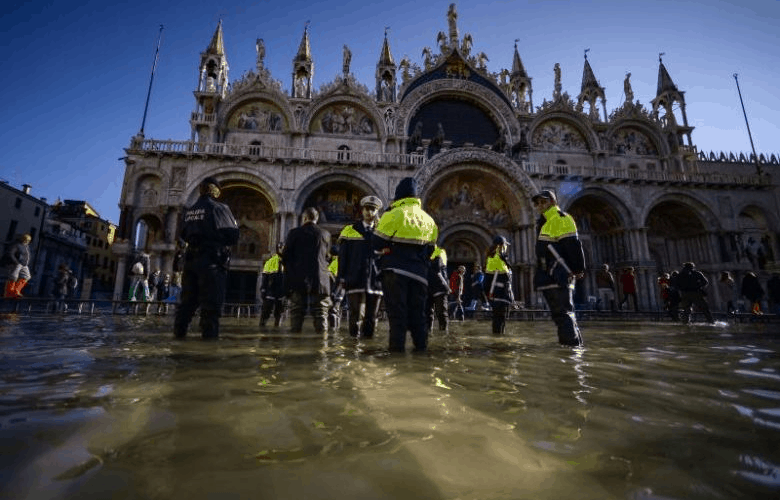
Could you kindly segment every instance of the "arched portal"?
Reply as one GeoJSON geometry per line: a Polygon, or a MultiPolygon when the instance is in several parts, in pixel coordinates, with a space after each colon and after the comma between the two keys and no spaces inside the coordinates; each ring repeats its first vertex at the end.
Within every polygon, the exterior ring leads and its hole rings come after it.
{"type": "Polygon", "coordinates": [[[607,262],[611,267],[618,262],[629,260],[630,250],[626,237],[626,225],[615,207],[601,197],[594,195],[585,195],[574,201],[568,211],[575,219],[587,262],[589,267],[596,268],[607,262]]]}
{"type": "Polygon", "coordinates": [[[326,229],[332,234],[334,239],[337,238],[344,226],[359,219],[361,215],[360,200],[369,193],[360,186],[341,180],[324,183],[312,191],[310,195],[305,199],[303,206],[317,208],[319,215],[318,225],[326,229]]]}
{"type": "Polygon", "coordinates": [[[646,221],[648,246],[651,256],[656,263],[657,272],[667,271],[679,268],[683,262],[692,261],[699,265],[713,263],[713,253],[707,238],[707,231],[702,219],[696,211],[686,204],[676,201],[664,201],[653,207],[649,213],[646,221]]]}
{"type": "Polygon", "coordinates": [[[225,182],[219,201],[226,203],[230,208],[238,224],[240,233],[238,244],[233,248],[228,279],[226,302],[231,303],[254,303],[259,285],[258,276],[263,257],[273,250],[278,239],[277,234],[278,229],[271,203],[267,196],[255,187],[246,184],[225,182]]]}
{"type": "Polygon", "coordinates": [[[760,208],[753,206],[748,206],[740,212],[738,219],[739,229],[736,252],[739,260],[746,259],[754,270],[759,269],[766,269],[767,264],[775,261],[774,245],[772,240],[772,236],[766,216],[760,208]]]}
{"type": "Polygon", "coordinates": [[[517,213],[519,209],[517,201],[507,190],[505,181],[497,176],[488,174],[484,171],[473,169],[460,169],[456,166],[451,166],[453,173],[440,177],[428,190],[428,195],[424,201],[424,207],[435,220],[441,229],[460,223],[471,223],[489,232],[505,234],[509,232],[514,222],[513,213],[517,213]]]}
{"type": "Polygon", "coordinates": [[[147,253],[152,253],[152,245],[162,241],[162,225],[159,219],[155,215],[145,214],[137,220],[133,237],[133,246],[135,250],[147,253]]]}
{"type": "MultiPolygon", "coordinates": [[[[585,256],[586,268],[594,270],[601,268],[602,264],[608,264],[613,269],[618,269],[616,264],[630,260],[630,246],[628,240],[625,222],[616,208],[606,199],[602,196],[591,194],[586,194],[576,199],[567,210],[575,220],[585,256]]],[[[577,281],[575,291],[575,303],[589,303],[588,296],[598,297],[597,288],[595,277],[595,272],[590,272],[586,279],[577,281]]]]}

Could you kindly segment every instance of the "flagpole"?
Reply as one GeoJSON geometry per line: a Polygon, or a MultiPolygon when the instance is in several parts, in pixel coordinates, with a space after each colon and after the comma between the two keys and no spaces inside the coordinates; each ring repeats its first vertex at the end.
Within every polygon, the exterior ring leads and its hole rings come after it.
{"type": "Polygon", "coordinates": [[[752,149],[758,176],[762,175],[762,172],[759,161],[758,156],[755,149],[749,125],[741,92],[738,80],[738,74],[734,72],[733,76],[735,79],[743,112],[752,149]]]}
{"type": "Polygon", "coordinates": [[[143,138],[145,125],[153,82],[155,72],[158,60],[161,42],[162,32],[164,27],[161,23],[158,38],[155,55],[151,71],[150,81],[147,94],[144,112],[141,126],[139,134],[143,138]]]}

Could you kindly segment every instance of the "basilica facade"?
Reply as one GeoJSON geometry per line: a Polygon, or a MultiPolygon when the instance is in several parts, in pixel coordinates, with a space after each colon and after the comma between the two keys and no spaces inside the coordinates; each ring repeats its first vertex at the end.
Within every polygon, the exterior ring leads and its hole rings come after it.
{"type": "MultiPolygon", "coordinates": [[[[698,152],[692,141],[684,97],[659,58],[657,92],[647,107],[634,99],[629,73],[624,83],[625,102],[608,112],[604,91],[585,57],[580,91],[575,97],[562,90],[559,65],[551,62],[555,91],[534,106],[533,85],[515,44],[512,68],[488,72],[485,53],[473,51],[471,34],[460,36],[454,4],[443,21],[435,49],[425,48],[420,63],[394,58],[386,33],[378,49],[375,79],[370,89],[350,73],[351,52],[344,46],[342,74],[318,89],[313,88],[314,63],[309,33],[305,29],[291,65],[289,92],[264,67],[265,43],[257,39],[257,66],[231,82],[221,22],[201,58],[189,139],[174,141],[135,136],[127,149],[119,229],[114,249],[118,261],[115,298],[121,297],[131,253],[141,249],[151,254],[154,266],[171,273],[182,209],[196,200],[199,181],[211,175],[223,184],[223,199],[233,210],[242,234],[232,256],[228,302],[254,303],[262,264],[310,205],[320,210],[320,224],[337,237],[342,227],[359,216],[358,200],[370,193],[389,204],[399,179],[413,175],[418,181],[423,205],[440,226],[440,245],[447,250],[450,266],[484,264],[485,251],[496,234],[509,239],[516,299],[532,308],[541,303],[532,286],[536,217],[529,197],[542,188],[555,191],[561,207],[576,218],[590,273],[577,285],[576,302],[585,303],[595,294],[595,270],[607,262],[615,270],[632,265],[636,270],[640,308],[658,308],[657,272],[678,269],[683,261],[694,261],[714,284],[720,271],[727,270],[739,277],[750,270],[766,274],[775,268],[780,227],[776,156],[698,152]]],[[[724,298],[710,294],[714,307],[724,298]]]]}

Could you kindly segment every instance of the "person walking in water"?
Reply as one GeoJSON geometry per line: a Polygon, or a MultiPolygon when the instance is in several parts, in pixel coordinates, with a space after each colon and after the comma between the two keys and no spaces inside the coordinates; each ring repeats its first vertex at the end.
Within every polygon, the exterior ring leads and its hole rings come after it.
{"type": "Polygon", "coordinates": [[[17,238],[16,242],[10,246],[5,255],[3,260],[8,262],[8,271],[7,280],[4,293],[4,297],[11,298],[22,298],[21,292],[26,285],[31,276],[29,267],[30,255],[29,245],[32,239],[31,234],[23,234],[17,238]]]}
{"type": "Polygon", "coordinates": [[[428,292],[428,273],[431,263],[430,257],[434,250],[438,235],[438,228],[432,217],[423,210],[421,201],[417,194],[417,184],[414,178],[408,177],[401,180],[396,188],[393,204],[382,216],[373,235],[372,246],[380,255],[379,266],[382,271],[382,283],[389,325],[389,351],[404,352],[407,330],[411,333],[416,352],[426,351],[428,334],[425,309],[428,292]]]}
{"type": "Polygon", "coordinates": [[[282,255],[282,260],[286,273],[287,287],[290,298],[290,333],[301,333],[308,302],[310,303],[313,316],[315,333],[322,334],[326,332],[328,314],[331,304],[329,271],[328,271],[330,248],[330,233],[317,225],[319,215],[316,208],[308,207],[303,212],[301,226],[292,229],[288,234],[282,255]]]}
{"type": "Polygon", "coordinates": [[[677,285],[681,296],[679,307],[682,312],[682,319],[685,324],[689,324],[691,320],[692,307],[695,306],[703,312],[708,323],[715,323],[706,300],[706,294],[705,290],[709,283],[705,276],[700,271],[696,270],[694,262],[685,262],[677,278],[677,285]]]}
{"type": "Polygon", "coordinates": [[[238,243],[239,231],[237,223],[229,207],[225,204],[217,201],[221,193],[221,186],[215,178],[207,177],[200,184],[199,189],[200,195],[197,201],[184,211],[181,238],[187,245],[182,282],[181,302],[177,308],[174,321],[174,338],[182,339],[186,337],[189,324],[196,310],[200,307],[200,324],[202,332],[202,338],[216,340],[219,335],[219,322],[225,297],[227,276],[230,258],[230,247],[238,243]]]}
{"type": "Polygon", "coordinates": [[[635,312],[639,312],[639,308],[637,298],[635,272],[634,267],[628,267],[622,270],[620,277],[620,281],[623,294],[623,298],[619,305],[619,309],[623,309],[623,304],[627,304],[629,300],[629,296],[632,299],[635,312]]]}
{"type": "Polygon", "coordinates": [[[448,326],[448,309],[447,298],[450,291],[446,276],[447,268],[447,255],[445,249],[437,245],[434,250],[431,256],[431,264],[428,276],[428,299],[426,308],[428,316],[427,326],[430,333],[435,316],[437,318],[440,331],[446,331],[448,326]]]}
{"type": "Polygon", "coordinates": [[[377,196],[369,195],[360,200],[362,219],[344,227],[339,236],[339,263],[337,281],[345,290],[349,319],[349,332],[352,337],[372,338],[376,328],[379,309],[383,293],[377,265],[377,257],[372,248],[372,236],[377,224],[379,211],[384,207],[382,202],[377,196]]]}
{"type": "Polygon", "coordinates": [[[543,190],[532,197],[533,204],[540,216],[537,222],[539,229],[536,245],[536,270],[533,282],[536,290],[542,291],[551,312],[551,316],[557,327],[559,343],[566,346],[581,346],[583,341],[576,319],[573,302],[573,293],[575,281],[584,277],[585,263],[582,245],[578,237],[576,224],[572,216],[562,211],[557,205],[557,200],[553,191],[543,190]]]}
{"type": "Polygon", "coordinates": [[[492,315],[492,333],[498,335],[504,334],[509,311],[514,299],[511,280],[512,274],[507,255],[509,243],[505,237],[497,235],[487,253],[486,266],[486,278],[487,296],[491,303],[492,315]]]}
{"type": "Polygon", "coordinates": [[[276,252],[264,263],[262,274],[261,289],[260,289],[262,301],[259,327],[265,327],[268,320],[273,313],[274,319],[274,326],[280,327],[284,307],[285,291],[284,268],[282,264],[281,257],[284,247],[283,243],[276,244],[276,252]]]}

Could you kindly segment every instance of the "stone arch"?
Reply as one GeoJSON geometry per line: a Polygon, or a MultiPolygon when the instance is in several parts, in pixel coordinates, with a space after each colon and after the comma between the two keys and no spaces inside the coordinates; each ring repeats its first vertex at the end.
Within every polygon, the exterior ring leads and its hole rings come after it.
{"type": "Polygon", "coordinates": [[[131,239],[133,248],[148,253],[152,253],[152,245],[163,241],[163,224],[158,214],[148,211],[143,211],[135,217],[131,239]]]}
{"type": "Polygon", "coordinates": [[[230,165],[218,167],[202,173],[188,183],[185,189],[186,196],[186,200],[185,204],[189,206],[195,202],[199,196],[198,186],[207,177],[215,177],[224,187],[230,185],[243,185],[250,186],[258,191],[263,193],[269,200],[274,211],[278,212],[286,210],[285,200],[276,196],[276,182],[262,173],[259,169],[240,165],[230,165]]]}
{"type": "Polygon", "coordinates": [[[512,193],[512,197],[516,199],[515,210],[511,214],[515,223],[526,224],[533,223],[534,219],[533,214],[529,215],[525,212],[531,206],[530,198],[539,188],[518,165],[504,155],[478,148],[459,148],[441,153],[435,156],[420,169],[415,176],[417,180],[420,193],[429,193],[438,182],[453,173],[475,171],[501,178],[509,187],[506,191],[512,193]]]}
{"type": "Polygon", "coordinates": [[[565,210],[573,216],[577,224],[579,234],[589,267],[595,268],[605,263],[612,265],[617,262],[630,260],[630,246],[628,238],[628,230],[635,227],[633,216],[625,203],[612,193],[607,190],[599,188],[591,188],[579,192],[568,204],[565,210]]]}
{"type": "Polygon", "coordinates": [[[280,239],[277,213],[274,209],[270,196],[255,184],[245,182],[239,179],[233,178],[222,183],[222,193],[219,200],[228,205],[235,218],[239,228],[239,240],[232,251],[232,258],[236,263],[241,260],[255,262],[274,249],[275,245],[280,239]]]}
{"type": "MultiPolygon", "coordinates": [[[[365,98],[347,95],[341,95],[335,94],[316,102],[310,107],[302,118],[302,129],[310,133],[334,133],[342,135],[340,132],[328,132],[324,130],[328,127],[322,121],[323,116],[326,112],[339,106],[346,110],[348,106],[356,107],[362,112],[364,117],[370,119],[373,130],[364,134],[359,134],[356,136],[365,135],[383,140],[387,136],[387,132],[382,114],[377,108],[373,102],[365,98]],[[313,130],[319,126],[320,130],[313,130]]],[[[361,117],[356,117],[356,125],[361,126],[360,121],[361,117]]]]}
{"type": "Polygon", "coordinates": [[[735,213],[740,214],[744,213],[750,215],[751,217],[763,220],[766,226],[768,231],[780,232],[780,216],[771,209],[766,206],[759,200],[751,200],[735,207],[735,213]]]}
{"type": "Polygon", "coordinates": [[[485,267],[485,254],[492,241],[493,235],[482,226],[469,222],[463,222],[450,225],[439,234],[439,245],[447,251],[448,259],[448,267],[450,271],[457,265],[465,265],[470,273],[475,264],[485,267]]]}
{"type": "Polygon", "coordinates": [[[223,130],[227,130],[228,120],[234,113],[238,111],[244,106],[253,102],[263,102],[271,104],[276,107],[282,112],[284,121],[288,128],[283,131],[288,132],[295,129],[295,121],[293,111],[284,95],[274,91],[264,90],[253,90],[253,91],[230,94],[228,98],[220,108],[217,117],[217,123],[221,124],[223,130]]]}
{"type": "Polygon", "coordinates": [[[232,132],[255,132],[259,133],[288,132],[293,128],[292,116],[281,106],[276,102],[268,98],[255,95],[248,96],[232,104],[231,109],[224,114],[222,124],[226,134],[232,132]]]}
{"type": "Polygon", "coordinates": [[[642,121],[636,120],[623,120],[611,126],[606,132],[614,151],[620,154],[629,154],[653,156],[664,156],[669,154],[669,145],[667,141],[663,141],[657,130],[642,121]],[[641,133],[641,138],[636,138],[636,134],[630,135],[634,131],[641,133]],[[619,152],[621,147],[623,152],[619,152]],[[635,150],[640,148],[640,152],[635,150]],[[630,148],[634,148],[633,152],[630,148]]]}
{"type": "Polygon", "coordinates": [[[747,203],[737,213],[738,235],[736,243],[736,250],[739,258],[744,257],[750,262],[753,269],[767,269],[767,262],[777,262],[778,253],[777,242],[777,231],[773,229],[777,227],[777,215],[754,203],[747,203]]]}
{"type": "Polygon", "coordinates": [[[701,199],[696,195],[686,192],[663,192],[648,200],[639,213],[638,220],[644,222],[646,227],[647,218],[654,207],[662,203],[668,203],[675,202],[688,207],[703,221],[704,229],[711,231],[719,231],[722,223],[706,200],[701,199]]]}
{"type": "Polygon", "coordinates": [[[412,124],[412,120],[419,110],[426,104],[444,98],[456,98],[473,104],[485,111],[488,116],[505,135],[505,139],[508,144],[514,144],[517,140],[519,124],[510,105],[491,90],[471,81],[452,78],[450,79],[438,79],[424,83],[416,87],[404,97],[396,110],[395,119],[395,130],[400,134],[406,134],[412,124]]]}
{"type": "Polygon", "coordinates": [[[642,218],[647,229],[647,239],[648,249],[658,271],[676,269],[685,261],[692,261],[699,265],[707,266],[719,262],[722,258],[713,247],[717,247],[713,235],[719,232],[720,224],[713,212],[707,204],[691,196],[677,193],[669,193],[655,198],[645,207],[642,218]]]}
{"type": "MultiPolygon", "coordinates": [[[[343,226],[358,219],[360,214],[359,202],[362,197],[371,194],[383,198],[381,189],[371,181],[355,176],[353,172],[341,171],[330,171],[313,176],[303,183],[294,197],[294,212],[297,217],[306,207],[315,206],[320,214],[319,225],[330,231],[333,235],[338,235],[343,226]]],[[[383,199],[384,206],[387,210],[388,203],[383,199]]]]}
{"type": "Polygon", "coordinates": [[[595,150],[598,143],[598,139],[589,123],[585,122],[580,116],[564,111],[551,111],[537,116],[529,125],[529,142],[533,148],[543,151],[579,152],[589,152],[595,150]],[[567,136],[566,128],[574,129],[581,137],[584,144],[579,148],[575,137],[567,136]],[[557,149],[555,147],[556,141],[560,141],[561,147],[557,149]],[[550,147],[540,147],[540,145],[550,145],[550,147]]]}

